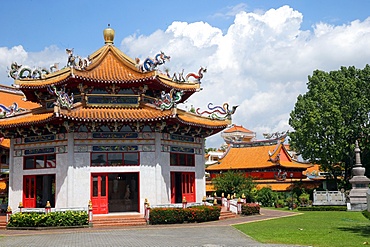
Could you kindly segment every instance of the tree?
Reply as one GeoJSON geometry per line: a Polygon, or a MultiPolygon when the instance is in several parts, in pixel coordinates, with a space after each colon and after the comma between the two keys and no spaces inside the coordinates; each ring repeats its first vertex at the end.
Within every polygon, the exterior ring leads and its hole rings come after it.
{"type": "Polygon", "coordinates": [[[274,191],[270,188],[272,187],[264,187],[257,191],[257,195],[256,198],[259,203],[264,207],[272,207],[278,198],[278,196],[277,192],[274,191]]]}
{"type": "Polygon", "coordinates": [[[216,177],[211,180],[214,186],[216,193],[220,195],[222,192],[226,197],[228,194],[232,195],[236,194],[238,198],[244,194],[248,202],[254,201],[255,185],[251,177],[247,177],[241,172],[235,172],[229,169],[229,171],[222,173],[216,177]]]}
{"type": "Polygon", "coordinates": [[[293,110],[290,114],[289,123],[294,130],[290,134],[290,142],[292,149],[301,154],[304,159],[316,164],[320,164],[323,170],[328,172],[335,180],[341,171],[345,171],[344,181],[348,183],[350,176],[354,158],[354,145],[356,140],[360,141],[364,155],[368,153],[369,148],[364,145],[368,143],[369,130],[370,94],[370,66],[367,64],[363,70],[352,67],[342,67],[337,71],[326,72],[317,70],[313,72],[313,75],[308,77],[308,90],[306,94],[298,96],[297,101],[293,110]]]}

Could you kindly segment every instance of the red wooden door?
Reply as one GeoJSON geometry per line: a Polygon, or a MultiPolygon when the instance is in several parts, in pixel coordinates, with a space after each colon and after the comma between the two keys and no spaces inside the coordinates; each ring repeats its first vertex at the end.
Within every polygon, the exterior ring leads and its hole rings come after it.
{"type": "Polygon", "coordinates": [[[23,207],[28,208],[35,208],[36,206],[36,176],[34,175],[30,175],[32,176],[24,176],[23,183],[23,207]]]}
{"type": "Polygon", "coordinates": [[[185,197],[186,201],[189,202],[194,202],[196,201],[195,192],[195,173],[191,172],[174,172],[172,173],[171,174],[171,203],[181,203],[184,197],[185,197]]]}
{"type": "Polygon", "coordinates": [[[91,177],[91,198],[93,209],[93,213],[96,214],[107,214],[108,212],[108,178],[107,174],[93,174],[91,177]]]}
{"type": "Polygon", "coordinates": [[[181,173],[182,197],[187,199],[185,200],[188,202],[195,202],[195,177],[194,173],[191,172],[181,173]]]}

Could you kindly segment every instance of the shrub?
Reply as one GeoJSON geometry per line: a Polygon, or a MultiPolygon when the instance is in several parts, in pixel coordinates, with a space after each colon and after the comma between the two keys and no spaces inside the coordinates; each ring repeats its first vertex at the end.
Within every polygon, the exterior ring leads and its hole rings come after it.
{"type": "Polygon", "coordinates": [[[197,207],[192,207],[184,209],[186,213],[185,221],[190,222],[202,222],[218,220],[220,216],[221,207],[217,206],[195,206],[197,207]]]}
{"type": "Polygon", "coordinates": [[[150,216],[149,220],[151,224],[168,224],[183,223],[185,219],[185,213],[183,209],[181,208],[152,208],[150,212],[150,216]]]}
{"type": "Polygon", "coordinates": [[[184,221],[191,222],[203,222],[207,221],[218,220],[220,215],[221,208],[218,206],[197,206],[195,207],[190,207],[185,209],[179,208],[153,208],[150,212],[150,216],[149,220],[151,224],[170,224],[183,223],[184,221]]]}
{"type": "Polygon", "coordinates": [[[274,205],[274,203],[277,199],[277,193],[273,191],[272,190],[270,187],[265,187],[257,191],[257,201],[264,207],[270,207],[274,205]]]}
{"type": "Polygon", "coordinates": [[[83,211],[67,211],[65,212],[52,212],[47,214],[41,213],[34,213],[36,212],[28,213],[18,213],[11,215],[9,222],[7,226],[10,227],[44,227],[67,226],[79,226],[88,225],[88,216],[87,212],[83,211]]]}
{"type": "Polygon", "coordinates": [[[255,203],[246,203],[242,205],[242,215],[249,215],[260,214],[260,205],[255,203]]]}
{"type": "Polygon", "coordinates": [[[370,212],[366,210],[365,210],[363,211],[362,212],[362,213],[366,218],[370,220],[370,212]]]}
{"type": "Polygon", "coordinates": [[[309,203],[310,195],[303,190],[301,195],[299,197],[299,201],[301,206],[307,206],[309,203]]]}
{"type": "Polygon", "coordinates": [[[285,205],[285,200],[283,199],[278,199],[274,202],[276,203],[274,204],[276,208],[283,208],[285,205]]]}

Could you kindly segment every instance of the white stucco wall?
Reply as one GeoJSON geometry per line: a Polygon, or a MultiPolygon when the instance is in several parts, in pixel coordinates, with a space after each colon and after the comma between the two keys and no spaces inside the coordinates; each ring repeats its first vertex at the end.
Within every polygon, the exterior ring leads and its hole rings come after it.
{"type": "MultiPolygon", "coordinates": [[[[18,203],[23,200],[23,175],[42,175],[55,174],[56,183],[55,194],[55,208],[86,207],[91,197],[91,174],[98,173],[127,173],[132,172],[139,173],[139,187],[140,185],[139,204],[140,212],[143,213],[143,208],[144,200],[148,199],[151,205],[166,204],[171,203],[171,172],[195,172],[195,181],[196,201],[200,202],[205,194],[204,159],[203,152],[199,153],[199,149],[204,150],[204,143],[198,143],[184,142],[177,140],[163,139],[162,133],[152,133],[148,140],[140,139],[137,144],[135,140],[120,140],[119,145],[154,145],[153,149],[140,150],[140,166],[130,166],[90,167],[91,151],[92,145],[111,145],[112,141],[108,140],[84,139],[80,137],[76,139],[78,133],[68,133],[62,141],[64,150],[60,151],[56,146],[56,162],[57,160],[56,168],[23,170],[23,156],[14,156],[14,141],[11,142],[10,159],[10,174],[9,205],[14,209],[18,209],[18,203]],[[195,156],[195,166],[170,166],[170,150],[163,151],[163,148],[168,148],[172,146],[191,148],[193,147],[198,150],[195,156]]],[[[54,142],[45,142],[43,143],[37,143],[38,147],[53,147],[54,142]]],[[[17,143],[15,148],[20,149],[30,148],[30,144],[21,144],[17,143]]],[[[112,143],[117,143],[117,139],[112,143]]],[[[61,141],[57,145],[61,146],[61,141]]]]}

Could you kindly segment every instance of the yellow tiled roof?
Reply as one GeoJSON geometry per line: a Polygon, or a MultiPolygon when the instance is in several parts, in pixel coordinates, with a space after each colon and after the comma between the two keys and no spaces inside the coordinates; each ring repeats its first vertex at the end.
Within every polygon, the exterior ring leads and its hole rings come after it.
{"type": "Polygon", "coordinates": [[[214,192],[215,191],[214,186],[212,183],[206,183],[206,192],[214,192]]]}
{"type": "Polygon", "coordinates": [[[218,128],[220,127],[225,128],[232,122],[229,120],[214,120],[209,118],[203,117],[190,113],[178,110],[178,117],[181,121],[192,124],[197,125],[203,125],[205,126],[218,128]]]}
{"type": "Polygon", "coordinates": [[[80,121],[92,120],[107,121],[113,121],[111,120],[120,121],[154,121],[164,119],[172,118],[174,113],[170,110],[161,111],[151,107],[147,107],[132,108],[89,108],[77,107],[69,111],[67,110],[62,110],[59,115],[64,118],[69,119],[80,121]]]}
{"type": "Polygon", "coordinates": [[[0,144],[1,147],[6,148],[10,148],[10,139],[4,139],[4,137],[0,144]]]}
{"type": "Polygon", "coordinates": [[[44,123],[53,118],[53,114],[52,112],[44,113],[39,114],[32,111],[27,113],[12,117],[0,119],[0,128],[10,128],[23,126],[27,126],[31,125],[44,123]]]}
{"type": "Polygon", "coordinates": [[[253,132],[247,129],[242,126],[234,125],[234,126],[224,131],[223,133],[241,132],[249,133],[253,133],[253,132]]]}
{"type": "MultiPolygon", "coordinates": [[[[176,114],[174,110],[162,110],[149,106],[145,105],[137,107],[127,108],[84,108],[81,103],[75,103],[73,110],[61,109],[59,116],[59,118],[63,118],[67,120],[76,121],[118,121],[122,122],[141,121],[158,121],[168,119],[172,119],[177,120],[185,124],[209,128],[222,129],[228,125],[227,121],[213,120],[203,117],[189,114],[186,112],[178,109],[176,114]]],[[[56,118],[51,110],[46,111],[39,108],[40,109],[35,109],[30,112],[7,118],[0,119],[0,128],[8,128],[38,124],[48,122],[56,118]]]]}
{"type": "Polygon", "coordinates": [[[92,58],[92,63],[83,70],[75,70],[73,75],[77,78],[81,78],[85,80],[101,81],[108,82],[118,82],[122,83],[129,82],[133,82],[149,80],[155,76],[155,71],[146,73],[139,72],[134,65],[127,60],[122,59],[122,53],[118,49],[113,46],[107,45],[101,51],[101,53],[94,58],[92,58]]]}
{"type": "Polygon", "coordinates": [[[245,147],[239,148],[235,148],[231,147],[223,158],[219,162],[221,164],[212,165],[206,168],[206,170],[219,170],[238,169],[261,168],[270,167],[274,165],[273,163],[268,161],[269,157],[268,152],[274,149],[274,146],[267,145],[269,146],[245,147]]]}
{"type": "Polygon", "coordinates": [[[42,79],[28,79],[16,80],[13,82],[21,88],[31,88],[35,89],[39,88],[43,88],[49,85],[57,85],[65,82],[69,78],[72,76],[72,68],[67,67],[53,73],[51,73],[47,75],[42,79]]]}
{"type": "Polygon", "coordinates": [[[174,88],[178,90],[194,91],[200,88],[199,83],[176,83],[166,76],[157,71],[145,72],[141,72],[135,65],[134,61],[119,50],[119,49],[112,45],[105,45],[90,56],[91,61],[90,65],[81,70],[68,67],[53,73],[47,75],[42,79],[27,79],[17,80],[14,82],[22,88],[38,88],[45,87],[52,84],[57,85],[65,82],[70,78],[78,78],[82,80],[105,83],[140,83],[154,80],[170,89],[174,88]]]}
{"type": "Polygon", "coordinates": [[[14,102],[17,103],[19,108],[28,109],[32,109],[36,108],[40,106],[39,104],[28,101],[24,101],[25,96],[23,95],[21,91],[16,89],[12,87],[1,85],[0,88],[0,104],[2,104],[8,107],[14,103],[14,102]]]}
{"type": "Polygon", "coordinates": [[[296,168],[300,168],[304,169],[310,167],[311,164],[297,162],[288,158],[289,156],[282,147],[277,147],[277,145],[284,145],[281,143],[277,143],[279,144],[271,145],[250,146],[246,147],[230,147],[228,151],[224,157],[219,161],[219,164],[212,165],[206,168],[207,171],[218,170],[241,169],[255,169],[272,167],[278,165],[273,162],[271,162],[271,158],[275,158],[279,152],[283,152],[285,153],[279,153],[281,158],[278,163],[283,167],[296,168]],[[275,151],[274,156],[270,157],[269,153],[271,153],[275,150],[279,150],[278,152],[275,151]]]}
{"type": "Polygon", "coordinates": [[[260,183],[256,185],[256,188],[259,190],[265,187],[269,187],[274,191],[288,191],[292,189],[292,184],[290,183],[272,183],[266,184],[260,183]]]}

